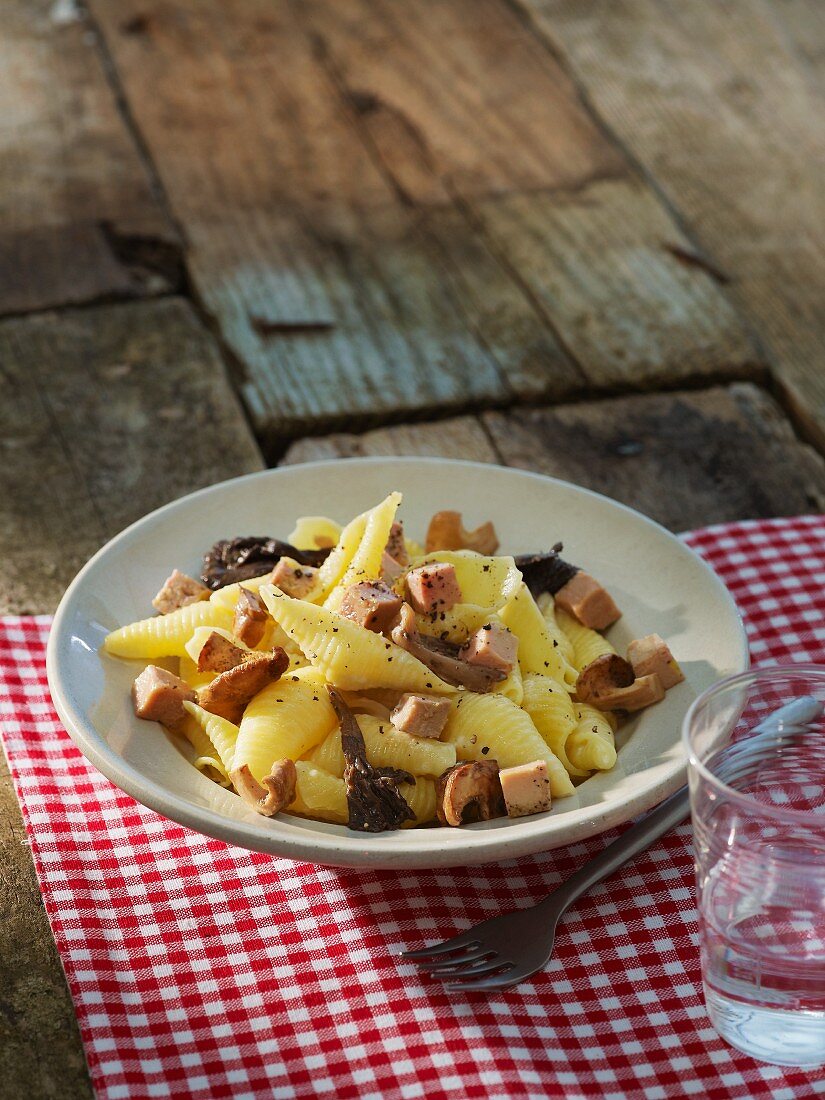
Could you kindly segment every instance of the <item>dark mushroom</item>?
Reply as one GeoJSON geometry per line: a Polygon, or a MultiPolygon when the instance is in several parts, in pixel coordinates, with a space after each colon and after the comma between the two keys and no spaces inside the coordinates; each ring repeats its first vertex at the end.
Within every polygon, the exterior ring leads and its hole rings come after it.
{"type": "Polygon", "coordinates": [[[455,826],[505,816],[507,812],[499,777],[499,767],[495,760],[459,763],[447,770],[438,778],[436,786],[436,807],[438,819],[442,825],[455,826]]]}
{"type": "Polygon", "coordinates": [[[523,580],[535,599],[544,592],[549,592],[554,595],[581,569],[558,556],[564,545],[559,541],[549,552],[519,555],[514,558],[517,568],[521,571],[523,580]]]}
{"type": "Polygon", "coordinates": [[[345,760],[344,776],[349,814],[348,827],[359,832],[380,832],[398,828],[406,821],[415,819],[414,813],[398,790],[398,783],[415,783],[414,776],[400,769],[388,768],[382,769],[374,768],[367,760],[363,734],[354,715],[339,692],[329,685],[327,691],[332,705],[340,722],[342,750],[345,760]]]}
{"type": "Polygon", "coordinates": [[[288,556],[302,565],[317,567],[324,561],[331,551],[329,547],[313,550],[300,550],[288,543],[270,537],[238,537],[231,539],[218,541],[204,554],[201,578],[210,589],[217,589],[236,582],[261,576],[272,570],[282,557],[288,556]]]}
{"type": "Polygon", "coordinates": [[[405,603],[399,623],[393,628],[390,636],[393,642],[416,658],[446,683],[478,693],[488,693],[496,683],[506,679],[506,674],[502,670],[471,664],[459,657],[459,647],[444,640],[420,634],[417,629],[413,610],[405,603]]]}

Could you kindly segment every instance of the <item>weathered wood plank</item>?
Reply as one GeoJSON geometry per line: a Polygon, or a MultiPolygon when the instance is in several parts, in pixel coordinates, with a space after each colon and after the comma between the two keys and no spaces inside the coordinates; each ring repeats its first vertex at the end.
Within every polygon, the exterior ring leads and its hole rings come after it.
{"type": "Polygon", "coordinates": [[[543,409],[484,414],[483,420],[505,463],[569,480],[622,501],[676,531],[733,520],[819,511],[825,507],[825,461],[811,448],[797,440],[786,417],[764,390],[747,383],[692,392],[636,396],[543,409]]]}
{"type": "Polygon", "coordinates": [[[687,380],[752,377],[760,356],[731,306],[710,275],[677,259],[677,254],[691,253],[691,246],[647,187],[637,180],[597,182],[569,196],[535,193],[482,203],[475,210],[492,250],[502,257],[552,322],[561,342],[582,369],[587,381],[586,391],[672,387],[687,380]]]}
{"type": "Polygon", "coordinates": [[[825,325],[820,293],[825,280],[825,192],[822,186],[822,166],[825,161],[821,68],[800,63],[800,49],[823,41],[823,7],[797,8],[793,25],[777,0],[731,0],[723,4],[700,0],[690,4],[661,0],[519,0],[554,48],[563,51],[599,113],[682,213],[705,254],[730,280],[729,291],[763,338],[781,383],[799,418],[818,442],[825,444],[825,376],[821,364],[825,325]]]}
{"type": "Polygon", "coordinates": [[[152,192],[148,176],[116,105],[88,28],[78,8],[48,0],[9,0],[3,6],[3,33],[0,37],[0,315],[93,300],[151,295],[169,290],[179,279],[176,237],[152,192]]]}
{"type": "Polygon", "coordinates": [[[136,119],[189,245],[187,259],[195,288],[240,367],[242,391],[258,435],[274,453],[284,437],[347,425],[368,426],[381,419],[501,404],[513,398],[565,398],[594,385],[611,389],[677,379],[689,370],[711,377],[737,375],[756,355],[724,295],[704,270],[679,264],[665,246],[689,247],[619,148],[593,123],[566,72],[504,0],[424,0],[402,16],[390,0],[314,0],[309,5],[255,0],[184,0],[147,6],[139,0],[90,0],[136,119]],[[600,295],[588,330],[579,303],[590,292],[600,295]],[[636,369],[639,348],[654,348],[636,369]],[[622,309],[607,299],[619,287],[622,309]]]}
{"type": "Polygon", "coordinates": [[[310,437],[294,443],[281,461],[283,465],[327,459],[356,457],[405,456],[439,457],[491,463],[500,462],[500,458],[479,420],[474,417],[460,417],[436,422],[417,424],[404,424],[389,428],[375,430],[359,435],[341,433],[322,437],[310,437]]]}
{"type": "Polygon", "coordinates": [[[289,448],[284,463],[364,455],[430,455],[501,463],[551,475],[590,488],[629,504],[676,531],[738,519],[810,512],[825,507],[825,462],[809,447],[799,442],[777,404],[761,389],[748,383],[696,391],[634,396],[537,409],[520,408],[428,424],[409,425],[357,435],[343,434],[302,440],[289,448]]]}
{"type": "Polygon", "coordinates": [[[72,576],[105,540],[148,511],[195,488],[261,467],[261,458],[213,344],[184,300],[172,298],[158,301],[0,321],[0,364],[4,396],[0,409],[3,460],[0,464],[0,494],[7,514],[0,535],[0,555],[4,564],[0,581],[0,612],[51,612],[72,576]]]}
{"type": "MultiPolygon", "coordinates": [[[[170,499],[211,482],[258,469],[262,460],[214,347],[185,301],[169,299],[0,322],[0,369],[4,394],[0,407],[0,496],[5,504],[0,540],[3,573],[0,582],[0,612],[51,612],[71,576],[106,538],[137,517],[170,499]]],[[[86,1100],[91,1094],[72,1007],[43,909],[11,781],[0,752],[0,1097],[6,1100],[53,1098],[60,1100],[86,1100]]]]}

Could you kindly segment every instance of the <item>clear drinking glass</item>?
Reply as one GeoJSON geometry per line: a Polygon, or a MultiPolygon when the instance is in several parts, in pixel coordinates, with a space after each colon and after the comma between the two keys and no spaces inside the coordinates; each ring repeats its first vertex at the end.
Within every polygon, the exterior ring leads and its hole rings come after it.
{"type": "Polygon", "coordinates": [[[756,668],[720,682],[697,699],[685,719],[684,733],[689,759],[689,778],[696,861],[702,971],[707,1007],[714,1027],[728,1043],[762,1061],[798,1067],[825,1065],[825,717],[825,666],[803,665],[756,668]]]}

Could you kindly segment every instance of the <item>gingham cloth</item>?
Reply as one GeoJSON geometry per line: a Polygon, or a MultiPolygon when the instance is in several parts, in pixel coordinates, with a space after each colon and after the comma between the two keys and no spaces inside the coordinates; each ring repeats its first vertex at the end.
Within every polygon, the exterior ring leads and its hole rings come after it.
{"type": "MultiPolygon", "coordinates": [[[[690,831],[682,826],[577,903],[561,925],[553,960],[535,980],[496,996],[448,994],[396,958],[400,949],[443,937],[502,910],[535,902],[616,836],[618,831],[548,854],[488,867],[417,873],[337,871],[246,852],[167,821],[120,792],[82,758],[52,712],[43,664],[48,618],[7,619],[0,624],[0,711],[7,749],[47,910],[74,1001],[94,1085],[99,1098],[346,1098],[549,1097],[664,1100],[677,1097],[798,1099],[825,1093],[825,1076],[762,1065],[729,1049],[709,1026],[701,993],[690,831]]],[[[723,578],[746,616],[754,661],[825,660],[825,521],[817,517],[716,526],[687,536],[723,578]]]]}

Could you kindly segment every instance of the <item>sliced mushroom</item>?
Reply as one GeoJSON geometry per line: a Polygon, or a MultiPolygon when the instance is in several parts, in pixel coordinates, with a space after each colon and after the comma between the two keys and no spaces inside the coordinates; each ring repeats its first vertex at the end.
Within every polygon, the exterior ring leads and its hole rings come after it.
{"type": "Polygon", "coordinates": [[[244,765],[232,771],[231,778],[240,797],[260,814],[269,817],[273,816],[290,805],[295,799],[297,773],[293,761],[286,759],[273,762],[271,774],[263,778],[262,783],[257,783],[248,766],[244,765]]]}
{"type": "Polygon", "coordinates": [[[260,597],[256,593],[241,587],[234,611],[233,624],[233,632],[237,638],[250,648],[257,646],[261,641],[265,633],[267,624],[270,618],[267,610],[260,597]]]}
{"type": "Polygon", "coordinates": [[[665,693],[661,680],[654,674],[636,678],[631,664],[616,654],[606,654],[597,658],[580,671],[576,685],[576,697],[581,702],[589,703],[603,710],[637,711],[661,700],[665,693]]]}
{"type": "Polygon", "coordinates": [[[459,763],[444,772],[438,779],[436,785],[436,809],[439,822],[443,825],[455,826],[505,816],[507,812],[499,778],[499,768],[496,760],[459,763]]]}
{"type": "Polygon", "coordinates": [[[245,708],[253,697],[269,683],[278,680],[289,665],[289,657],[279,646],[270,654],[252,654],[239,665],[220,674],[210,683],[198,692],[198,702],[202,708],[227,719],[239,726],[245,708]]]}
{"type": "Polygon", "coordinates": [[[412,609],[406,604],[402,606],[400,620],[390,634],[393,642],[416,658],[446,683],[478,693],[488,693],[494,685],[507,677],[502,670],[471,664],[459,657],[459,647],[443,640],[419,634],[412,609]]]}
{"type": "Polygon", "coordinates": [[[428,553],[437,550],[455,550],[468,549],[484,555],[493,555],[499,547],[499,541],[493,524],[488,521],[470,532],[463,527],[461,513],[449,510],[434,513],[429,525],[424,546],[428,553]]]}

